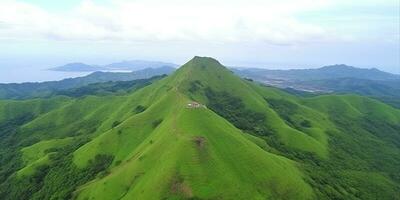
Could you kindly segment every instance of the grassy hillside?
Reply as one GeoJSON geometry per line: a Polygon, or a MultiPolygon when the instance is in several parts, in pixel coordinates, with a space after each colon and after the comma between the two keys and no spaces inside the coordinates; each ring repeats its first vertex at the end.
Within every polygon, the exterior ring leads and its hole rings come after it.
{"type": "Polygon", "coordinates": [[[400,189],[400,177],[397,172],[400,161],[400,110],[371,99],[354,95],[329,95],[303,98],[291,95],[278,89],[263,86],[239,78],[212,58],[195,57],[173,74],[136,91],[130,92],[124,95],[86,96],[79,98],[56,97],[44,100],[0,101],[0,142],[1,164],[0,195],[9,199],[228,199],[396,199],[400,189]],[[187,106],[192,100],[201,104],[198,108],[187,106]]]}
{"type": "MultiPolygon", "coordinates": [[[[147,133],[140,132],[145,135],[139,145],[131,144],[125,145],[133,142],[122,139],[128,134],[134,134],[124,131],[128,128],[125,123],[134,125],[134,121],[139,120],[126,121],[105,139],[101,138],[101,142],[110,142],[121,148],[107,148],[108,152],[121,159],[117,166],[111,170],[108,175],[79,189],[79,199],[91,198],[116,199],[114,198],[129,199],[135,198],[144,199],[185,198],[215,199],[221,197],[227,199],[252,199],[285,195],[302,199],[312,198],[311,188],[302,179],[301,174],[292,161],[266,152],[242,136],[241,132],[216,114],[204,108],[192,109],[184,107],[189,100],[172,90],[166,97],[141,114],[140,118],[151,118],[162,117],[162,122],[156,126],[145,128],[147,133]],[[164,108],[170,110],[163,115],[158,112],[164,108]],[[170,105],[174,101],[176,106],[166,108],[165,104],[170,105]],[[257,171],[257,176],[248,176],[257,171]],[[128,154],[123,151],[130,147],[128,154]],[[268,170],[263,167],[268,165],[268,170]],[[118,135],[119,130],[123,132],[118,135]]],[[[105,150],[90,145],[99,145],[96,140],[95,144],[89,143],[83,151],[94,149],[105,150]]],[[[82,160],[77,154],[78,160],[82,160]]]]}

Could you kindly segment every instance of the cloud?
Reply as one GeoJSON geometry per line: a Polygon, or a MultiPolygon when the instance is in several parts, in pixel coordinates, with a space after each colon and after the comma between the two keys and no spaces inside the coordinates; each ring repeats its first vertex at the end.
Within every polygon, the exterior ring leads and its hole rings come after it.
{"type": "Polygon", "coordinates": [[[119,41],[197,41],[220,42],[265,42],[271,44],[291,44],[315,42],[334,40],[339,37],[330,33],[322,26],[301,21],[295,17],[300,13],[315,11],[332,5],[332,0],[221,0],[217,1],[205,0],[201,1],[187,0],[172,0],[168,1],[156,0],[115,0],[106,5],[97,3],[93,1],[83,1],[72,9],[56,13],[31,4],[14,1],[0,1],[0,39],[25,39],[68,40],[119,41]]]}

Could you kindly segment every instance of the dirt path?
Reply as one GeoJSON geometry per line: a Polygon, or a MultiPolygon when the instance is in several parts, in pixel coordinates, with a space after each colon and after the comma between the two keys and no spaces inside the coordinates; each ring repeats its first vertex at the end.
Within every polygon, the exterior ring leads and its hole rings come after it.
{"type": "MultiPolygon", "coordinates": [[[[173,87],[173,89],[176,93],[178,96],[178,102],[175,102],[179,105],[176,107],[176,111],[172,114],[173,116],[172,126],[173,128],[172,130],[179,135],[183,135],[183,131],[178,128],[177,123],[177,113],[179,113],[180,109],[185,109],[186,102],[185,101],[186,97],[179,91],[178,87],[182,84],[182,80],[179,80],[177,84],[173,87]]],[[[192,70],[187,70],[186,74],[184,75],[188,78],[192,76],[192,70]]]]}

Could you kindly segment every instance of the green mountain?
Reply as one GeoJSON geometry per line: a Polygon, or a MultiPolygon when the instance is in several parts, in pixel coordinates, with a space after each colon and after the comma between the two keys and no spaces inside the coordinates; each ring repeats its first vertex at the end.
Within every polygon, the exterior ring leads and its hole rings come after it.
{"type": "Polygon", "coordinates": [[[314,97],[297,97],[278,89],[264,86],[239,78],[213,58],[195,57],[172,74],[147,86],[123,95],[91,95],[78,98],[59,96],[46,99],[0,101],[0,196],[6,199],[218,199],[399,199],[400,185],[399,167],[400,161],[400,110],[369,98],[353,95],[326,95],[314,97]]]}

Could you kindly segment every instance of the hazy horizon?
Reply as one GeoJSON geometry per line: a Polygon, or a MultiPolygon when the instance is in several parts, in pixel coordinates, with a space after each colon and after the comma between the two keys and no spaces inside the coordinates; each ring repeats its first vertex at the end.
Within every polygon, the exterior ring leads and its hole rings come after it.
{"type": "Polygon", "coordinates": [[[73,62],[81,62],[89,64],[104,64],[134,59],[169,62],[183,64],[195,55],[214,57],[227,66],[254,67],[271,69],[314,68],[336,64],[344,64],[361,68],[375,68],[391,73],[400,74],[400,29],[399,2],[395,0],[355,0],[351,1],[341,0],[284,0],[279,2],[270,0],[199,1],[189,0],[185,1],[177,0],[168,1],[150,0],[78,0],[62,1],[40,0],[5,0],[0,2],[0,69],[0,82],[13,82],[59,80],[61,76],[57,75],[47,77],[39,76],[43,69],[54,67],[73,62]]]}
{"type": "MultiPolygon", "coordinates": [[[[37,67],[24,66],[24,64],[18,65],[20,67],[8,68],[0,68],[0,83],[14,83],[33,82],[56,81],[61,80],[67,78],[72,78],[85,76],[93,72],[76,72],[56,71],[52,71],[51,68],[58,67],[70,63],[75,63],[73,61],[64,63],[58,62],[54,63],[61,63],[56,65],[47,64],[38,64],[37,67]]],[[[300,65],[277,63],[259,63],[255,62],[251,63],[231,64],[226,64],[223,60],[218,60],[227,67],[238,68],[255,68],[275,70],[305,69],[316,69],[321,67],[342,64],[348,65],[344,63],[336,63],[321,65],[322,66],[314,65],[300,65]]],[[[135,59],[125,59],[123,60],[118,60],[107,62],[82,62],[83,63],[93,65],[97,65],[101,66],[116,62],[125,61],[137,60],[154,61],[167,62],[163,60],[135,59]]],[[[368,67],[369,66],[362,67],[349,65],[349,66],[366,69],[376,68],[374,66],[368,67]]],[[[400,75],[400,73],[395,73],[377,68],[379,70],[390,73],[400,75]]],[[[171,61],[167,61],[180,66],[185,63],[178,63],[171,61]]],[[[80,62],[82,61],[74,61],[76,62],[80,62]]],[[[189,61],[190,57],[187,61],[189,61]]]]}

